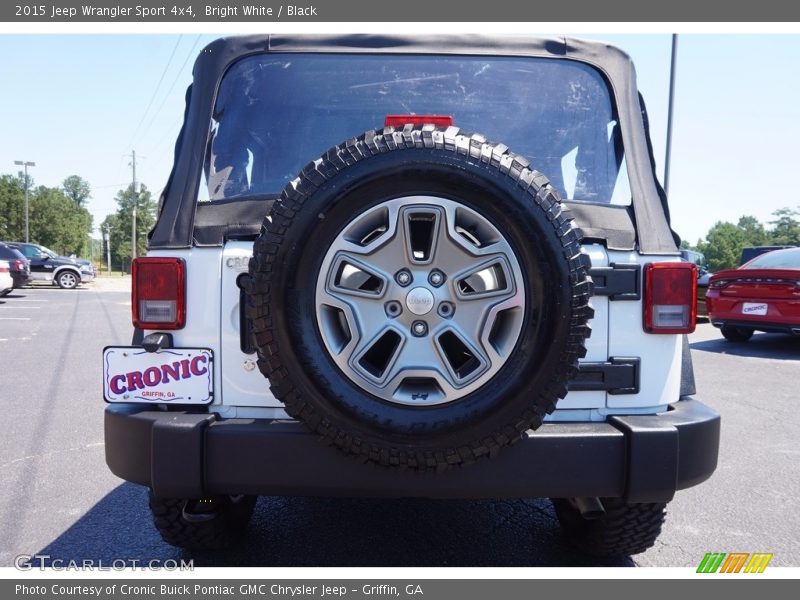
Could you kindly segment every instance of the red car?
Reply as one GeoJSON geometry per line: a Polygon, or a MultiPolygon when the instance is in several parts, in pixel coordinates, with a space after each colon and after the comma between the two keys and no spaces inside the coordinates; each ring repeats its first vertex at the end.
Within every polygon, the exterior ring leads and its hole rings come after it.
{"type": "Polygon", "coordinates": [[[786,333],[800,336],[800,248],[791,248],[762,254],[738,268],[718,272],[711,277],[706,298],[710,320],[714,326],[720,328],[723,335],[728,341],[745,342],[757,331],[786,333]]]}

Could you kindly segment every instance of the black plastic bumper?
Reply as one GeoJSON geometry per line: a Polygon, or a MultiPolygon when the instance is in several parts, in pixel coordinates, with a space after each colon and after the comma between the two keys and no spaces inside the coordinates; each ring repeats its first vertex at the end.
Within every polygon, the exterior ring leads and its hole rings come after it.
{"type": "Polygon", "coordinates": [[[791,324],[785,323],[774,323],[751,320],[712,319],[711,322],[714,327],[721,328],[725,326],[732,327],[737,327],[770,333],[783,333],[793,335],[800,335],[800,323],[791,324]]]}
{"type": "Polygon", "coordinates": [[[497,457],[467,467],[439,473],[398,471],[358,462],[325,445],[298,422],[245,419],[218,419],[216,415],[154,411],[143,405],[108,405],[105,415],[106,462],[116,476],[152,488],[156,496],[190,498],[219,494],[289,495],[308,496],[470,498],[531,497],[623,497],[632,502],[662,502],[670,500],[676,490],[693,486],[707,479],[716,468],[721,420],[717,413],[694,398],[684,398],[661,415],[613,417],[602,423],[547,423],[515,445],[501,451],[497,457]]]}

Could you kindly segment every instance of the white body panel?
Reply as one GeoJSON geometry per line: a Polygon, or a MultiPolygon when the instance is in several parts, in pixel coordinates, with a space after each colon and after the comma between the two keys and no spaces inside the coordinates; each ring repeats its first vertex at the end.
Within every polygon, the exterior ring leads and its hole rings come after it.
{"type": "MultiPolygon", "coordinates": [[[[190,250],[149,252],[148,256],[180,256],[187,262],[187,321],[184,329],[172,332],[176,347],[204,347],[212,349],[217,367],[214,373],[215,409],[224,417],[287,418],[280,402],[270,393],[268,383],[255,365],[256,355],[242,353],[239,323],[239,289],[236,283],[238,276],[247,272],[247,263],[252,251],[252,242],[234,241],[226,244],[225,248],[197,248],[190,250]]],[[[601,391],[572,392],[558,402],[558,409],[546,419],[552,421],[602,421],[608,414],[645,414],[666,411],[666,405],[678,399],[680,385],[681,335],[648,335],[642,328],[642,301],[610,301],[604,296],[594,296],[591,301],[595,314],[590,323],[592,334],[586,343],[587,355],[581,362],[604,362],[610,357],[637,357],[641,359],[640,390],[638,394],[614,395],[601,391]]],[[[585,246],[595,268],[615,263],[645,263],[651,260],[678,260],[674,257],[643,257],[634,252],[607,251],[603,246],[595,244],[585,246]]]]}
{"type": "MultiPolygon", "coordinates": [[[[622,413],[630,411],[614,409],[628,409],[636,407],[658,407],[659,411],[666,410],[666,405],[676,401],[679,396],[681,373],[682,335],[650,334],[645,332],[642,325],[643,313],[642,300],[634,302],[630,301],[609,302],[609,318],[613,326],[613,335],[609,337],[609,347],[608,352],[610,357],[639,357],[641,361],[640,382],[640,393],[635,395],[608,395],[607,405],[611,412],[622,413]]],[[[634,252],[609,252],[609,261],[620,263],[639,263],[679,261],[679,257],[643,257],[634,252]]]]}
{"type": "Polygon", "coordinates": [[[220,324],[222,356],[222,403],[226,405],[245,406],[269,406],[279,408],[283,405],[270,393],[268,383],[256,365],[256,353],[246,354],[241,351],[240,326],[240,291],[236,281],[240,275],[247,272],[249,258],[252,254],[252,242],[236,242],[226,244],[222,256],[221,291],[221,320],[220,324]]]}

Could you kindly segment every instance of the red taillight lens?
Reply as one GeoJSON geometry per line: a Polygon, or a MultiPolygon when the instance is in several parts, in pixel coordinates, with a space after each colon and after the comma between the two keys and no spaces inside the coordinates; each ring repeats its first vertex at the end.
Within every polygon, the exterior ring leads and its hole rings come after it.
{"type": "Polygon", "coordinates": [[[7,273],[9,272],[9,268],[7,265],[7,263],[2,263],[4,264],[0,264],[0,273],[7,273]]]}
{"type": "Polygon", "coordinates": [[[671,334],[691,333],[695,330],[696,320],[697,267],[693,263],[679,262],[651,263],[644,267],[644,328],[648,333],[671,334]]]}
{"type": "Polygon", "coordinates": [[[453,125],[453,120],[452,116],[434,115],[386,115],[384,122],[384,127],[402,127],[406,124],[411,124],[417,128],[427,124],[431,124],[437,127],[448,127],[453,125]]]}
{"type": "Polygon", "coordinates": [[[132,269],[132,315],[134,327],[142,329],[179,329],[184,327],[186,315],[185,304],[185,263],[183,259],[177,258],[145,257],[134,259],[132,269]]]}

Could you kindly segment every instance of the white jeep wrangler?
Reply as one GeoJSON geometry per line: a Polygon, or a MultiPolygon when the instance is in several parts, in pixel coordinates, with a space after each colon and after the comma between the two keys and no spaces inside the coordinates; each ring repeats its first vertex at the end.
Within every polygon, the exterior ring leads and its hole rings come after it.
{"type": "Polygon", "coordinates": [[[720,417],[697,400],[686,336],[695,324],[695,266],[680,260],[663,191],[655,177],[646,114],[629,57],[613,46],[571,39],[351,36],[253,36],[218,40],[203,50],[196,63],[173,167],[145,256],[133,262],[133,346],[104,351],[106,458],[115,475],[148,487],[156,526],[167,543],[189,548],[219,547],[234,541],[245,529],[257,495],[294,495],[458,498],[551,497],[566,536],[585,552],[603,555],[638,554],[654,543],[674,492],[706,480],[716,468],[720,417]]]}

